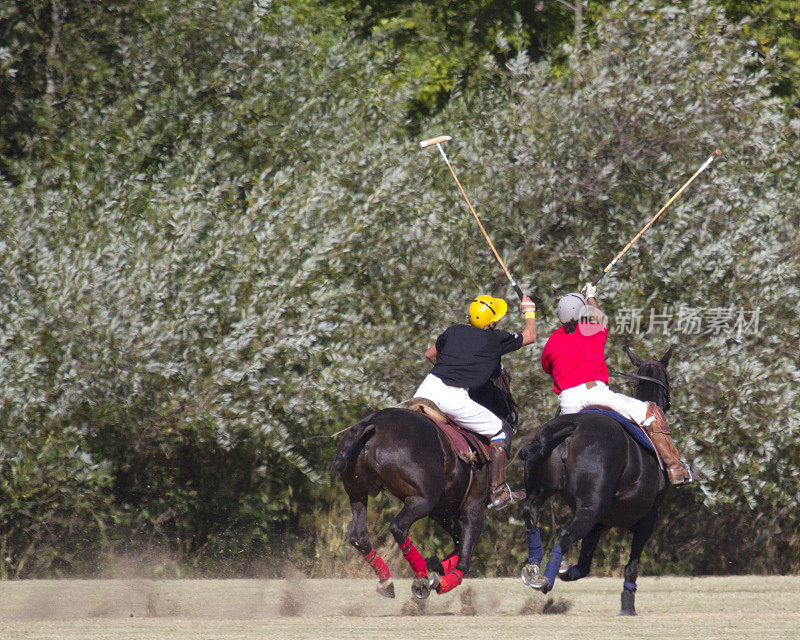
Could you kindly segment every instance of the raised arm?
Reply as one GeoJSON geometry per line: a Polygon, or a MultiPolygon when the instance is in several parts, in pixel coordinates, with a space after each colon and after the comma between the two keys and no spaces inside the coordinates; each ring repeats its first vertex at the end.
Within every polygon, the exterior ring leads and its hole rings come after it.
{"type": "Polygon", "coordinates": [[[520,309],[523,313],[525,318],[525,325],[521,334],[523,338],[522,346],[526,346],[534,342],[537,336],[535,317],[535,304],[527,295],[523,295],[520,305],[520,309]]]}

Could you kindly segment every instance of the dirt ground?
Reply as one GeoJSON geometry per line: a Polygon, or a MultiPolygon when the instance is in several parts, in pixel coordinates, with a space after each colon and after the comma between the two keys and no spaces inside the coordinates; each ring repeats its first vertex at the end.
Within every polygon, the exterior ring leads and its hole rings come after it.
{"type": "Polygon", "coordinates": [[[375,579],[321,580],[87,580],[9,581],[0,583],[0,638],[18,639],[199,640],[256,639],[367,639],[448,638],[492,640],[496,638],[574,638],[613,639],[672,638],[684,640],[800,638],[800,577],[772,577],[751,576],[723,578],[640,578],[637,596],[637,618],[619,617],[621,579],[591,577],[576,583],[558,583],[554,592],[544,596],[527,588],[517,579],[469,579],[451,594],[434,595],[422,604],[410,597],[410,580],[397,580],[397,598],[391,601],[375,593],[375,579]]]}

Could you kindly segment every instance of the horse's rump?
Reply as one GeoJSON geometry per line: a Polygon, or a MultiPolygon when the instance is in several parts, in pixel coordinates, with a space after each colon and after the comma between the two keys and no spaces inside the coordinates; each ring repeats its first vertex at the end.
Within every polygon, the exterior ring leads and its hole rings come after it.
{"type": "Polygon", "coordinates": [[[331,466],[331,473],[342,473],[355,465],[357,458],[367,444],[379,432],[385,435],[391,432],[401,435],[391,437],[395,444],[393,448],[400,447],[408,447],[412,450],[406,452],[408,461],[412,462],[434,450],[441,453],[448,439],[440,437],[440,430],[432,419],[418,411],[411,411],[405,408],[386,408],[370,414],[349,428],[345,433],[338,447],[336,456],[331,466]]]}
{"type": "MultiPolygon", "coordinates": [[[[535,473],[537,469],[542,469],[548,462],[556,464],[552,457],[553,453],[562,445],[567,448],[561,453],[561,459],[565,464],[589,449],[593,462],[614,466],[623,455],[627,447],[639,448],[616,420],[604,415],[579,413],[561,415],[544,424],[530,441],[519,450],[518,456],[524,461],[526,472],[535,473]]],[[[560,483],[555,478],[551,478],[557,487],[560,483]]]]}
{"type": "Polygon", "coordinates": [[[542,425],[532,439],[519,450],[518,457],[524,461],[530,460],[534,463],[546,460],[555,448],[575,432],[579,422],[574,419],[577,414],[567,414],[555,418],[542,425]]]}
{"type": "Polygon", "coordinates": [[[366,441],[374,434],[375,427],[373,419],[377,412],[375,412],[365,417],[355,424],[348,428],[338,446],[336,455],[330,469],[331,473],[340,473],[350,467],[366,441]]]}

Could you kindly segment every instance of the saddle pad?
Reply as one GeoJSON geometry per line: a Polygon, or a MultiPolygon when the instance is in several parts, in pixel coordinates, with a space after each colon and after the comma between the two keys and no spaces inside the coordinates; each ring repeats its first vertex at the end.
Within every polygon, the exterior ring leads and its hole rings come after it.
{"type": "Polygon", "coordinates": [[[489,454],[488,445],[483,442],[479,436],[446,420],[444,416],[433,403],[425,399],[416,398],[407,404],[406,409],[418,411],[433,421],[449,440],[458,457],[469,464],[489,462],[489,454]]]}
{"type": "Polygon", "coordinates": [[[658,457],[658,456],[651,442],[642,429],[620,414],[609,409],[584,409],[579,413],[586,414],[588,413],[604,415],[613,419],[623,426],[623,427],[634,440],[643,447],[658,457]]]}

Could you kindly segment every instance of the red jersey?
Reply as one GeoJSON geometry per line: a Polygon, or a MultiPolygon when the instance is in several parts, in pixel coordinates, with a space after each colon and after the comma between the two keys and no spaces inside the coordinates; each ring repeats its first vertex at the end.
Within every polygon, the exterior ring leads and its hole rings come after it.
{"type": "Polygon", "coordinates": [[[608,384],[609,376],[604,355],[605,344],[608,336],[608,329],[601,324],[591,323],[580,323],[574,332],[566,334],[563,325],[551,335],[544,348],[541,358],[543,370],[552,376],[554,382],[553,389],[557,394],[566,389],[591,381],[600,381],[608,384]]]}

